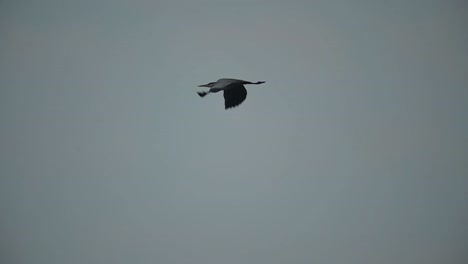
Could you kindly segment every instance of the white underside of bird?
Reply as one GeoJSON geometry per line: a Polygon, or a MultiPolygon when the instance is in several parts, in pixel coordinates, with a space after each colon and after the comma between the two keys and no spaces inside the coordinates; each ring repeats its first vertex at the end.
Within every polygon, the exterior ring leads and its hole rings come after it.
{"type": "Polygon", "coordinates": [[[215,82],[211,82],[203,85],[199,85],[198,87],[207,87],[211,89],[207,92],[197,92],[200,97],[203,97],[210,93],[216,93],[223,90],[225,102],[225,109],[227,109],[238,106],[245,100],[247,95],[247,91],[244,86],[246,84],[253,84],[258,85],[266,82],[261,81],[254,83],[238,79],[222,78],[215,82]]]}

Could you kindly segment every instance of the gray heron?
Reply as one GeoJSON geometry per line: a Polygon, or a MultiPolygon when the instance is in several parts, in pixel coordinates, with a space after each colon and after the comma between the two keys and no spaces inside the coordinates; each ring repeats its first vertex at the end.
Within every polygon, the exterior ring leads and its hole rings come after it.
{"type": "Polygon", "coordinates": [[[203,85],[199,85],[198,87],[206,87],[211,88],[206,92],[197,92],[200,97],[203,97],[210,93],[216,93],[223,90],[225,102],[225,109],[227,109],[238,106],[245,100],[247,95],[247,91],[244,86],[247,84],[258,85],[266,82],[260,81],[254,83],[247,81],[235,79],[222,78],[215,82],[211,82],[203,85]]]}

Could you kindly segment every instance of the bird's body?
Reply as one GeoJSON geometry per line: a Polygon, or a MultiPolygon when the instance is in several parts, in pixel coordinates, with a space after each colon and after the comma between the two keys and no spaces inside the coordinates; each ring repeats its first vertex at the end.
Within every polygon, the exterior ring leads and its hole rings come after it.
{"type": "Polygon", "coordinates": [[[245,100],[247,95],[247,91],[244,86],[244,84],[261,84],[266,82],[261,81],[254,83],[247,81],[236,79],[222,78],[215,82],[211,82],[207,84],[203,85],[199,85],[199,87],[207,87],[211,89],[207,92],[197,92],[200,97],[203,97],[209,93],[216,93],[220,91],[224,91],[225,109],[227,109],[238,106],[245,100]]]}

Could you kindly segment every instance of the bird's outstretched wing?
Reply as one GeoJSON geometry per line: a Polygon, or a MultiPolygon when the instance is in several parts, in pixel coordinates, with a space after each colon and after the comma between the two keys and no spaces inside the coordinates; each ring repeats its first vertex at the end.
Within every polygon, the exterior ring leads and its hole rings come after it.
{"type": "Polygon", "coordinates": [[[245,100],[247,95],[247,91],[243,85],[239,83],[234,83],[229,85],[224,89],[225,109],[227,109],[238,106],[239,105],[245,100]]]}

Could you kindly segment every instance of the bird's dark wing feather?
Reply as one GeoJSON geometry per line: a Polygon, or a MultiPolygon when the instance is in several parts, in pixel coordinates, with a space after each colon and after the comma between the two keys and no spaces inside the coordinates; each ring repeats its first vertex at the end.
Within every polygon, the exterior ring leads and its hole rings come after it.
{"type": "Polygon", "coordinates": [[[224,89],[225,109],[227,109],[238,106],[239,105],[245,100],[247,95],[247,91],[243,85],[238,83],[234,83],[234,84],[229,85],[224,89]]]}

